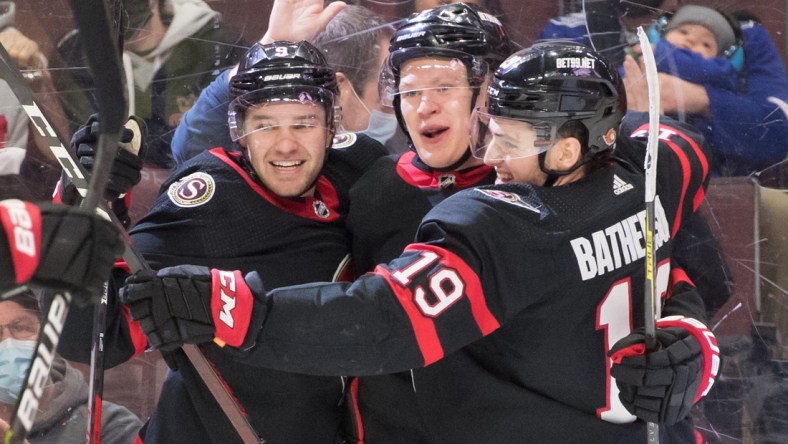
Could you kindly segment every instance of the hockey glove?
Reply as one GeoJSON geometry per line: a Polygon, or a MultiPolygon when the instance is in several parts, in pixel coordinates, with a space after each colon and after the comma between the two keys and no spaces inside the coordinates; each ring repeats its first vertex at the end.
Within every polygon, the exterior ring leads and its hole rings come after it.
{"type": "MultiPolygon", "coordinates": [[[[112,207],[121,222],[127,227],[129,223],[128,208],[130,203],[122,197],[134,186],[140,182],[143,163],[142,159],[145,151],[144,122],[133,115],[127,122],[120,139],[120,148],[111,167],[109,180],[105,191],[104,198],[112,203],[112,207]]],[[[93,114],[84,125],[79,128],[72,137],[70,148],[80,163],[87,172],[91,172],[95,159],[99,133],[98,114],[93,114]]],[[[64,172],[61,179],[61,201],[71,205],[78,205],[81,200],[76,188],[64,172]]]]}
{"type": "Polygon", "coordinates": [[[3,257],[0,261],[0,287],[10,287],[27,283],[71,292],[76,304],[83,306],[96,301],[102,292],[104,282],[108,279],[116,257],[122,253],[124,245],[118,229],[112,224],[98,216],[73,207],[44,203],[39,206],[17,200],[0,201],[0,255],[9,254],[10,260],[3,257]]]}
{"type": "Polygon", "coordinates": [[[253,346],[258,331],[249,332],[252,319],[261,320],[265,313],[264,303],[255,303],[255,295],[264,295],[262,283],[256,272],[250,273],[244,278],[239,271],[222,271],[199,266],[184,265],[162,269],[157,272],[145,270],[129,277],[120,292],[120,300],[129,307],[132,318],[139,323],[151,346],[166,352],[174,350],[186,343],[199,344],[213,341],[221,346],[228,345],[245,350],[253,346]]]}
{"type": "Polygon", "coordinates": [[[610,375],[616,378],[620,399],[629,412],[645,421],[673,425],[685,419],[692,407],[710,389],[719,368],[719,351],[713,334],[701,323],[693,319],[676,316],[660,319],[657,323],[656,337],[659,349],[646,352],[644,334],[642,328],[623,338],[615,344],[609,353],[613,361],[610,375]]]}

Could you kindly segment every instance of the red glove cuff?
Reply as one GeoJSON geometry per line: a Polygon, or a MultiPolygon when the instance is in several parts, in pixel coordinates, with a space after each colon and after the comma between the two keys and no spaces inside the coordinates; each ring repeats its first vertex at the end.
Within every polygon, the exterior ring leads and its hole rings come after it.
{"type": "Polygon", "coordinates": [[[216,331],[214,342],[221,346],[227,345],[238,347],[242,345],[246,336],[251,318],[254,301],[253,296],[240,271],[225,271],[212,269],[212,287],[211,310],[216,331]]]}
{"type": "Polygon", "coordinates": [[[695,398],[695,403],[708,393],[714,383],[720,367],[720,352],[716,338],[712,332],[702,323],[694,319],[681,316],[670,316],[657,320],[656,325],[657,328],[679,327],[689,332],[699,343],[701,347],[703,359],[703,368],[701,378],[701,383],[695,398]]]}
{"type": "Polygon", "coordinates": [[[15,199],[0,201],[0,223],[5,230],[8,241],[15,274],[15,283],[19,285],[31,279],[39,263],[41,239],[41,226],[42,220],[39,208],[30,203],[15,199]]]}
{"type": "Polygon", "coordinates": [[[612,362],[616,364],[620,364],[622,359],[626,357],[640,356],[645,354],[646,349],[645,344],[641,342],[642,343],[637,343],[621,349],[613,353],[611,357],[612,362]]]}

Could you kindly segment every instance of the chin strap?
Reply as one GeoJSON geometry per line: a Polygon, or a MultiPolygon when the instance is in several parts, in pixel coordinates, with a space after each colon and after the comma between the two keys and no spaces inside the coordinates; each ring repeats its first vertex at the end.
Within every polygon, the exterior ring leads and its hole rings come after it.
{"type": "Polygon", "coordinates": [[[461,166],[469,159],[471,158],[472,154],[470,147],[468,147],[462,156],[457,161],[450,165],[446,167],[440,168],[432,168],[434,171],[445,172],[455,171],[461,166]]]}

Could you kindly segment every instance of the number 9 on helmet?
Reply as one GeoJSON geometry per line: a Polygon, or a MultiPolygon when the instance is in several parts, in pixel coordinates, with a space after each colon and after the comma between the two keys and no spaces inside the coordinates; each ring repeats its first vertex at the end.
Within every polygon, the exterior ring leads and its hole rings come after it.
{"type": "Polygon", "coordinates": [[[244,130],[243,124],[246,111],[251,107],[266,103],[284,103],[291,102],[313,104],[324,108],[327,121],[318,123],[335,133],[341,119],[341,114],[338,103],[338,86],[335,74],[317,48],[305,41],[297,43],[282,41],[267,44],[255,43],[241,61],[237,72],[230,80],[228,123],[232,140],[237,141],[253,130],[244,130]]]}

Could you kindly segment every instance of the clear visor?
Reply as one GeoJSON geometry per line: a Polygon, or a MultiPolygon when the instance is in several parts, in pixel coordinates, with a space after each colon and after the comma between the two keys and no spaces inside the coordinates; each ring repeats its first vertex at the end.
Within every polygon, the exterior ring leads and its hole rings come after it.
{"type": "Polygon", "coordinates": [[[557,127],[555,123],[550,121],[527,120],[491,115],[487,113],[482,109],[476,108],[472,115],[472,138],[471,145],[474,157],[481,159],[494,160],[499,160],[523,158],[537,155],[548,150],[552,145],[556,137],[557,127]]]}
{"type": "Polygon", "coordinates": [[[248,94],[235,99],[231,104],[228,116],[228,123],[231,137],[233,141],[252,135],[258,138],[263,137],[277,138],[286,135],[297,137],[310,135],[319,132],[327,132],[331,130],[326,125],[326,112],[322,103],[310,100],[301,100],[294,98],[279,98],[257,103],[250,105],[244,98],[248,94]]]}
{"type": "MultiPolygon", "coordinates": [[[[409,60],[400,67],[400,74],[399,83],[387,63],[381,73],[379,85],[379,93],[382,105],[388,107],[393,107],[394,99],[399,95],[401,102],[408,101],[418,102],[426,97],[443,102],[450,100],[463,98],[472,94],[474,88],[469,83],[469,71],[465,64],[459,59],[433,59],[425,58],[409,60]]],[[[476,79],[480,85],[482,79],[476,79]]],[[[479,68],[479,72],[485,71],[479,68]]]]}

